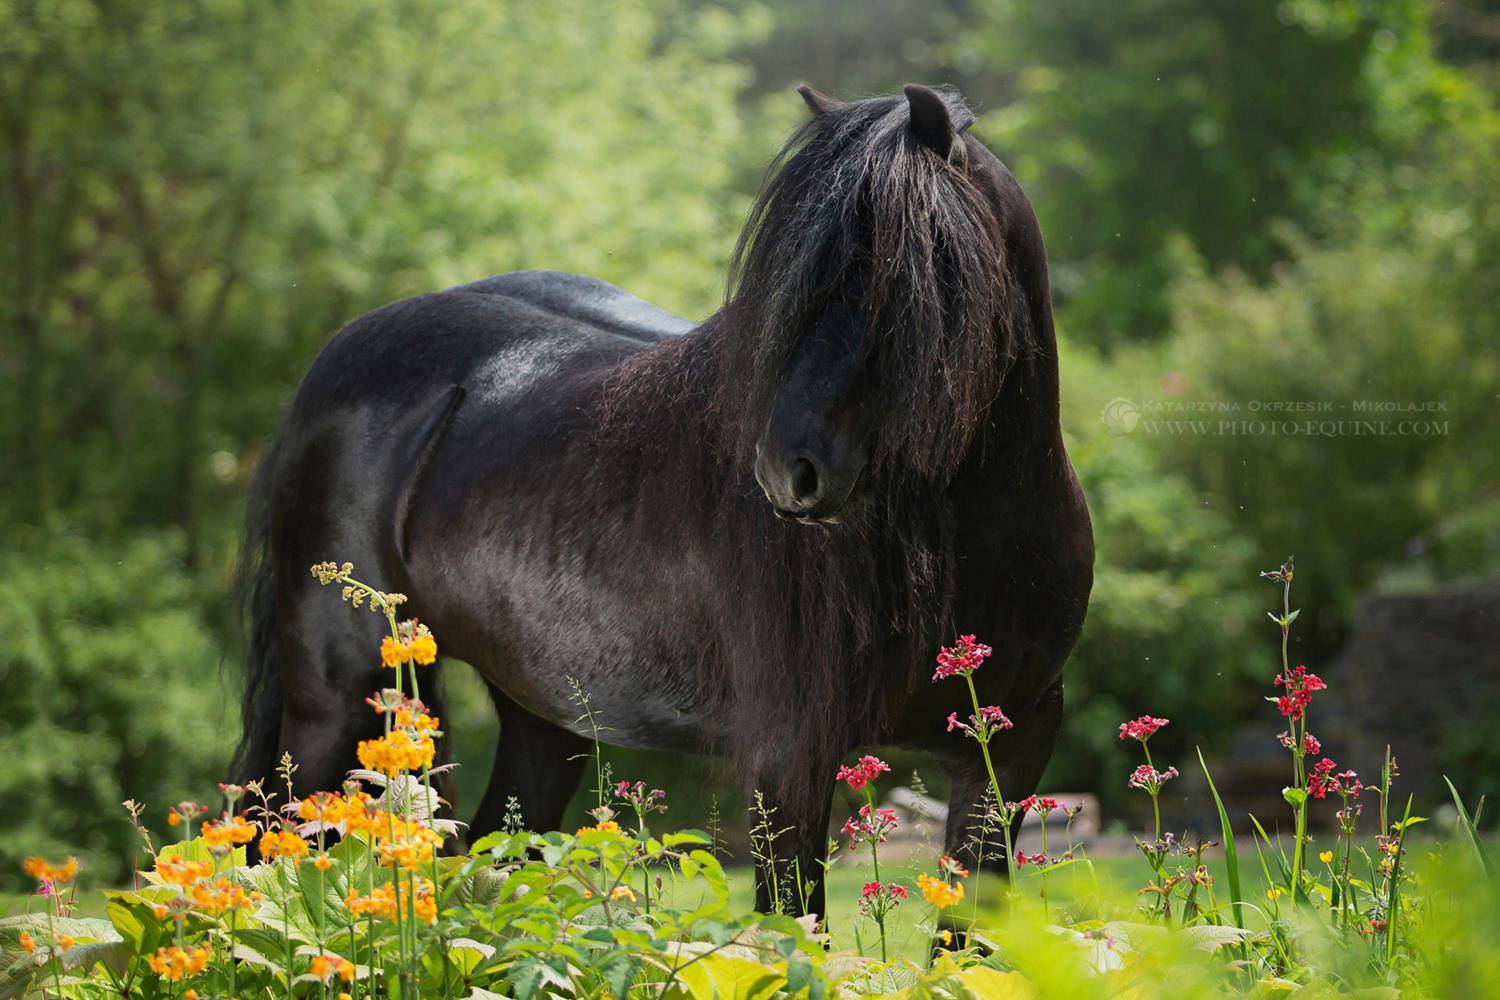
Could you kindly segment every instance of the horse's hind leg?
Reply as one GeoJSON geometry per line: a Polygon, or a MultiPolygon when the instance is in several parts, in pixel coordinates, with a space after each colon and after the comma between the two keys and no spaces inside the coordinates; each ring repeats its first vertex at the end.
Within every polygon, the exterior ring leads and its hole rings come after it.
{"type": "Polygon", "coordinates": [[[473,820],[471,835],[477,837],[502,827],[510,798],[517,800],[524,828],[539,832],[557,829],[584,772],[590,748],[589,741],[531,714],[497,689],[491,688],[500,722],[500,734],[494,767],[487,790],[473,820]]]}
{"type": "MultiPolygon", "coordinates": [[[[289,753],[295,766],[294,789],[299,796],[317,790],[338,791],[348,771],[358,766],[356,753],[358,741],[378,737],[383,729],[382,719],[364,702],[366,697],[394,683],[393,672],[380,665],[379,644],[388,627],[383,616],[351,608],[340,601],[336,589],[322,587],[308,574],[305,584],[300,578],[290,583],[279,604],[277,657],[283,703],[277,754],[289,753]]],[[[285,795],[285,788],[273,780],[265,788],[285,795]]]]}

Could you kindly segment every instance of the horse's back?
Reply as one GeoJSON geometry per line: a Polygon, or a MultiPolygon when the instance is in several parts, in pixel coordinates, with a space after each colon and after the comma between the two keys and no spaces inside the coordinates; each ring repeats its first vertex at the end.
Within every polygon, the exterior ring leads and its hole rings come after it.
{"type": "Polygon", "coordinates": [[[565,320],[595,328],[624,338],[652,343],[684,334],[696,326],[693,322],[668,312],[600,279],[568,272],[534,270],[507,273],[454,287],[442,294],[477,294],[510,298],[565,320]]]}

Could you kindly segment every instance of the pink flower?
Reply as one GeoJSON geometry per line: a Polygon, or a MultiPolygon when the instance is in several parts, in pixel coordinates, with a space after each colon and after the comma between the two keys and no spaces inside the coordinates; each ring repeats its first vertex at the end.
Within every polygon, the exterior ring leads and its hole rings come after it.
{"type": "Polygon", "coordinates": [[[1179,776],[1176,767],[1170,767],[1165,771],[1158,771],[1149,764],[1142,764],[1135,769],[1128,780],[1128,786],[1132,788],[1144,789],[1154,796],[1165,782],[1179,776]]]}
{"type": "Polygon", "coordinates": [[[1148,715],[1144,715],[1136,719],[1119,725],[1119,739],[1123,741],[1128,738],[1137,740],[1144,743],[1160,729],[1168,725],[1170,720],[1163,718],[1156,718],[1148,715]]]}
{"type": "Polygon", "coordinates": [[[1049,860],[1045,855],[1040,853],[1028,855],[1023,851],[1016,851],[1016,860],[1018,867],[1030,863],[1042,866],[1049,864],[1049,860]]]}
{"type": "Polygon", "coordinates": [[[877,881],[872,881],[864,885],[861,894],[863,898],[868,898],[882,893],[884,889],[883,884],[877,881]]]}
{"type": "Polygon", "coordinates": [[[877,844],[884,841],[899,824],[898,817],[894,810],[887,808],[874,808],[868,804],[860,808],[857,816],[848,818],[841,828],[841,832],[850,839],[849,850],[856,850],[861,843],[877,844]]]}
{"type": "Polygon", "coordinates": [[[986,742],[993,733],[1013,728],[1013,724],[998,706],[980,707],[978,715],[971,714],[966,721],[961,721],[956,712],[950,714],[947,719],[947,731],[961,730],[969,737],[986,742]]]}
{"type": "Polygon", "coordinates": [[[984,722],[992,725],[1001,730],[1007,730],[1013,728],[1013,723],[1004,714],[998,706],[988,706],[980,708],[980,719],[984,722]]]}
{"type": "Polygon", "coordinates": [[[933,679],[935,681],[957,676],[969,676],[993,653],[991,647],[977,642],[974,634],[960,636],[952,647],[943,647],[937,657],[937,667],[933,679]]]}

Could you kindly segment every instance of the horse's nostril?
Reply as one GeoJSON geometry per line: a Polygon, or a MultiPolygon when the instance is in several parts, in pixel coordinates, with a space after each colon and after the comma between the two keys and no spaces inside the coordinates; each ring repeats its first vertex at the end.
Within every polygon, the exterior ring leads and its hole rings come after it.
{"type": "Polygon", "coordinates": [[[816,466],[808,458],[800,457],[793,462],[791,471],[790,484],[793,499],[801,504],[810,506],[818,497],[820,490],[820,481],[816,466]]]}

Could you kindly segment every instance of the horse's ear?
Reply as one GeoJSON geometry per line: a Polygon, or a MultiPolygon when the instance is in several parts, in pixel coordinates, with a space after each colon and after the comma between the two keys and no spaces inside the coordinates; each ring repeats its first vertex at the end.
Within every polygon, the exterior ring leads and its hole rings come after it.
{"type": "Polygon", "coordinates": [[[910,128],[915,139],[951,163],[963,158],[963,145],[946,101],[935,91],[919,84],[908,84],[903,88],[910,107],[910,128]]]}
{"type": "Polygon", "coordinates": [[[818,91],[804,83],[796,88],[815,118],[816,117],[842,106],[842,103],[818,91]]]}

